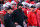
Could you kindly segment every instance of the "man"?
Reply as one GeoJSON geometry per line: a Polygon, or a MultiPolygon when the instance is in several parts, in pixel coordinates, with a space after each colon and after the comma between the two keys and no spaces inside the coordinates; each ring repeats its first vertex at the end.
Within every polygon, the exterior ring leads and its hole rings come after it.
{"type": "Polygon", "coordinates": [[[13,24],[13,23],[10,17],[10,14],[13,12],[11,7],[8,7],[6,15],[4,17],[4,23],[5,27],[14,27],[13,24]]]}
{"type": "Polygon", "coordinates": [[[40,27],[40,5],[38,6],[37,15],[37,23],[38,25],[36,26],[40,27]]]}
{"type": "Polygon", "coordinates": [[[35,7],[33,6],[31,6],[31,12],[28,13],[28,23],[29,27],[34,27],[32,26],[36,27],[37,25],[37,21],[35,11],[35,7]]]}
{"type": "Polygon", "coordinates": [[[22,4],[18,4],[18,9],[13,12],[11,16],[11,17],[13,21],[16,25],[16,26],[19,25],[23,27],[23,22],[27,17],[26,18],[22,10],[22,8],[23,5],[22,4]]]}

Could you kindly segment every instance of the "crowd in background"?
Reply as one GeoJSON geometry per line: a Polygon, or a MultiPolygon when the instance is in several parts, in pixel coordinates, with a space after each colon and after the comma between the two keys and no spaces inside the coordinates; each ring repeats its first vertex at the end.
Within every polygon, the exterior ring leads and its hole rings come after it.
{"type": "Polygon", "coordinates": [[[0,8],[0,25],[1,25],[1,27],[4,27],[5,26],[5,27],[15,27],[16,26],[16,27],[23,27],[24,26],[24,27],[40,27],[40,0],[0,0],[0,4],[2,4],[0,5],[1,8],[0,8]],[[9,21],[10,20],[10,23],[5,21],[9,21]],[[22,25],[22,22],[23,22],[23,25],[22,25]],[[1,5],[3,6],[1,7],[1,5]],[[14,22],[15,22],[15,25],[14,22]],[[9,23],[9,26],[8,26],[9,23]],[[14,19],[13,18],[14,17],[14,19]],[[12,18],[10,19],[10,18],[12,18]],[[20,20],[18,21],[18,20],[20,20]],[[8,13],[9,13],[9,14],[8,13]],[[6,15],[5,14],[6,14],[6,15]],[[11,14],[11,15],[10,14],[11,14]],[[9,15],[9,16],[8,15],[9,15]],[[7,16],[7,17],[6,16],[7,16]],[[10,17],[9,17],[10,16],[10,17]],[[24,16],[25,16],[25,17],[24,16]],[[12,20],[12,21],[11,21],[12,20]],[[5,25],[6,24],[6,25],[5,25]]]}

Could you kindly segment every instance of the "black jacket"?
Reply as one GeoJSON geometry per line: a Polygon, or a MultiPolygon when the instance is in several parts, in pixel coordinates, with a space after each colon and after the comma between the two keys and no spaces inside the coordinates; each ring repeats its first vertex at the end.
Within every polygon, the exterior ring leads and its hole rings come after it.
{"type": "Polygon", "coordinates": [[[25,17],[24,12],[20,9],[15,10],[11,15],[11,19],[12,17],[13,22],[17,22],[19,24],[23,24],[23,22],[26,18],[27,20],[27,17],[25,17]]]}
{"type": "Polygon", "coordinates": [[[5,27],[13,27],[13,23],[11,19],[10,20],[10,15],[11,14],[7,13],[6,14],[4,17],[4,23],[5,27]]]}

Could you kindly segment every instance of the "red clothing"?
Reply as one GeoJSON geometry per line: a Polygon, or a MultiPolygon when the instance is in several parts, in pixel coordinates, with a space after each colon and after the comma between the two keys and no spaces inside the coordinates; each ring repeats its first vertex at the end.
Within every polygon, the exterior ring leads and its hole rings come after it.
{"type": "MultiPolygon", "coordinates": [[[[5,15],[7,13],[4,11],[0,11],[0,14],[5,15]]],[[[2,21],[1,19],[1,24],[3,24],[2,21]]]]}
{"type": "Polygon", "coordinates": [[[39,9],[36,9],[36,14],[38,10],[39,9]]]}
{"type": "Polygon", "coordinates": [[[30,4],[35,4],[35,1],[32,1],[28,2],[28,0],[26,2],[30,4]]]}
{"type": "Polygon", "coordinates": [[[8,1],[11,2],[11,0],[8,1]]]}
{"type": "Polygon", "coordinates": [[[34,4],[35,2],[36,1],[31,1],[31,4],[34,4]]]}
{"type": "Polygon", "coordinates": [[[1,12],[4,16],[6,13],[3,9],[1,12]]]}
{"type": "Polygon", "coordinates": [[[37,18],[38,26],[40,26],[40,10],[38,10],[37,13],[37,18]]]}
{"type": "Polygon", "coordinates": [[[34,26],[32,25],[37,26],[37,22],[35,13],[33,12],[29,12],[28,15],[28,25],[30,26],[34,26]]]}
{"type": "Polygon", "coordinates": [[[4,14],[1,10],[0,13],[0,14],[4,14]]]}
{"type": "Polygon", "coordinates": [[[21,9],[25,12],[24,13],[26,17],[30,11],[30,9],[26,8],[28,9],[23,8],[21,9]]]}
{"type": "Polygon", "coordinates": [[[27,1],[29,0],[26,1],[24,2],[31,3],[27,1]]]}
{"type": "Polygon", "coordinates": [[[36,9],[35,10],[36,14],[40,8],[36,9]]]}

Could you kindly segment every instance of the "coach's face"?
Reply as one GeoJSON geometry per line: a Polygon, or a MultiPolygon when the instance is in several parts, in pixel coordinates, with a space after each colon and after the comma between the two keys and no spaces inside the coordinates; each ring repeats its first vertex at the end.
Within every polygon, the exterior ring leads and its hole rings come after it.
{"type": "Polygon", "coordinates": [[[19,6],[19,8],[22,8],[22,6],[19,6]]]}
{"type": "Polygon", "coordinates": [[[12,11],[14,10],[10,9],[10,13],[14,12],[12,11]]]}
{"type": "Polygon", "coordinates": [[[11,9],[7,10],[7,12],[12,13],[13,11],[14,10],[11,9]]]}

